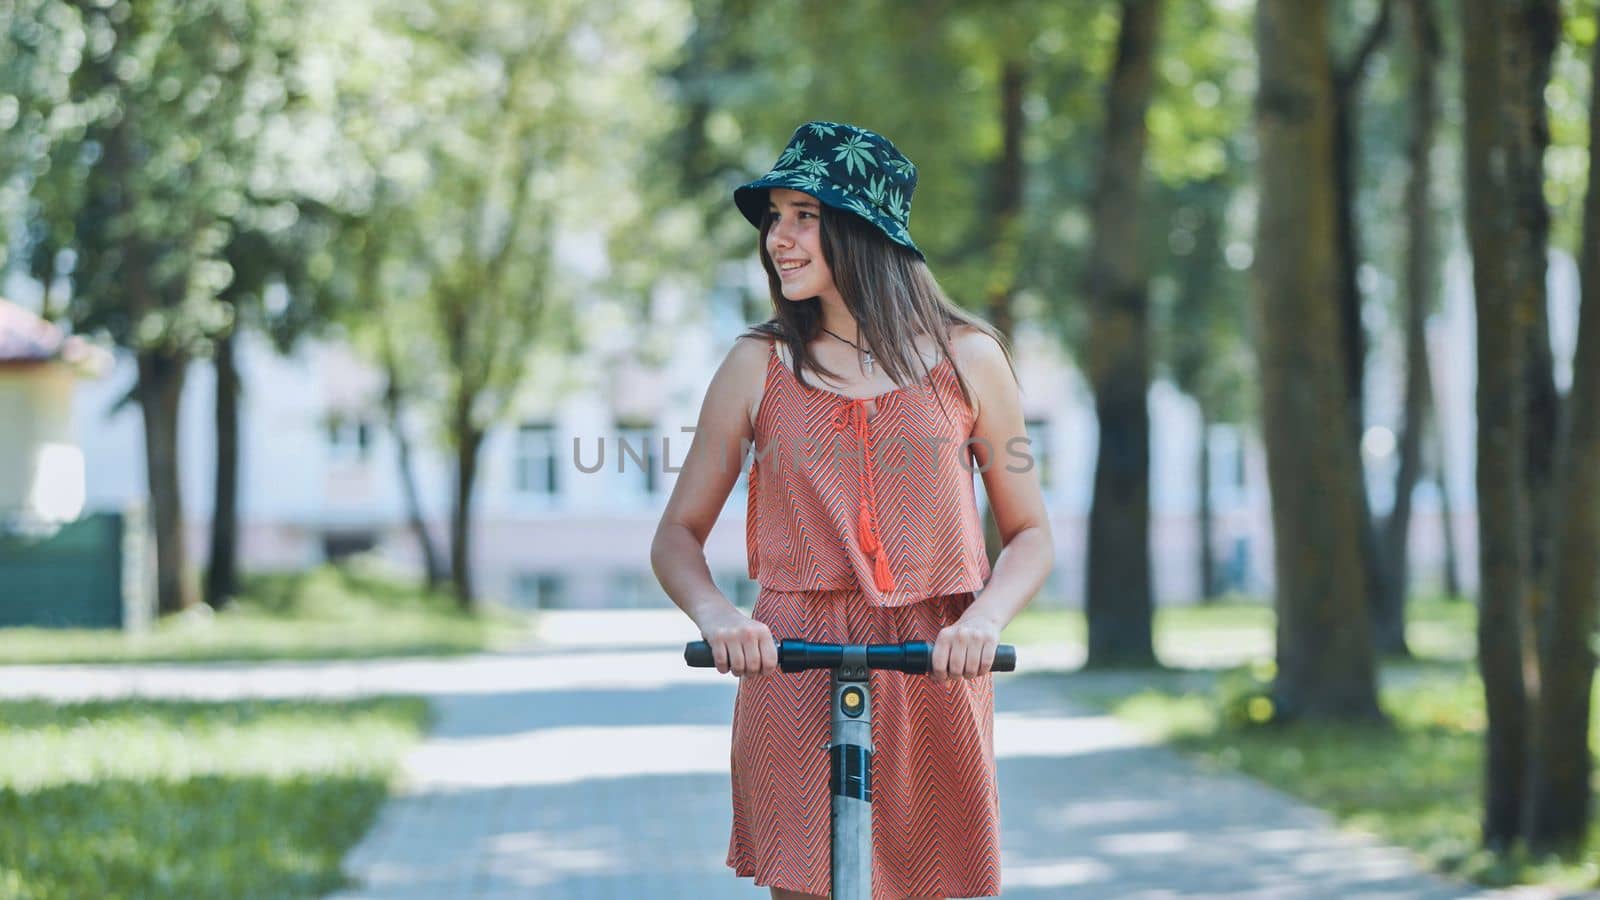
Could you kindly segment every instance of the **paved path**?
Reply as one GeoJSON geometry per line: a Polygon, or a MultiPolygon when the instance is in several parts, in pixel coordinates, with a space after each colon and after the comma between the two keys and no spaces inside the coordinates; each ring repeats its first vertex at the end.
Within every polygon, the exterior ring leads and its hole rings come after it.
{"type": "MultiPolygon", "coordinates": [[[[345,863],[363,887],[337,897],[395,900],[610,900],[761,900],[769,895],[724,867],[729,821],[727,762],[734,679],[682,665],[681,642],[697,636],[680,614],[553,617],[535,649],[466,659],[248,665],[37,666],[0,668],[0,696],[352,696],[379,692],[429,695],[439,715],[435,732],[407,759],[404,789],[345,863]]],[[[1243,777],[1205,774],[1117,722],[1071,703],[1073,658],[1025,652],[1025,674],[997,676],[996,744],[1001,788],[1004,896],[1018,900],[1077,898],[1365,898],[1552,897],[1548,891],[1481,893],[1418,872],[1408,854],[1337,830],[1326,816],[1243,777]]]]}

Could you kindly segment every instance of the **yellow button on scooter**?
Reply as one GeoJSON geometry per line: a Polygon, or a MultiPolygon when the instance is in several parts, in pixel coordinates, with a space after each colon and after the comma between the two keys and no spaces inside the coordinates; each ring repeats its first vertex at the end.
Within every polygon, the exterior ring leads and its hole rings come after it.
{"type": "Polygon", "coordinates": [[[864,699],[862,691],[854,686],[844,690],[841,695],[841,702],[845,713],[853,717],[861,715],[864,699]]]}

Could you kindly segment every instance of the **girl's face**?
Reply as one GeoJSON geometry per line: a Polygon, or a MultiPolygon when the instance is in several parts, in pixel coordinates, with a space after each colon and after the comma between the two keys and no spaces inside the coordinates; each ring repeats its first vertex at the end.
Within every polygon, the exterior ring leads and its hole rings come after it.
{"type": "Polygon", "coordinates": [[[788,189],[774,188],[769,190],[768,228],[765,244],[766,251],[777,269],[785,298],[796,301],[825,296],[839,300],[830,270],[824,258],[821,243],[821,214],[819,201],[809,194],[788,189]]]}

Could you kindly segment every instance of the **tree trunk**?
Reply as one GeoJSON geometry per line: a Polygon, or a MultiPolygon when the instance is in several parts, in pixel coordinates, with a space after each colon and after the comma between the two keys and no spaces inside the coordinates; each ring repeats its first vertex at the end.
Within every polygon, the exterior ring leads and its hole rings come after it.
{"type": "MultiPolygon", "coordinates": [[[[385,378],[383,401],[387,424],[396,444],[398,469],[408,524],[414,535],[423,561],[425,587],[429,590],[437,589],[447,580],[447,574],[441,556],[423,514],[410,438],[404,424],[404,417],[408,388],[400,353],[396,345],[396,326],[390,319],[389,299],[383,279],[382,261],[386,251],[374,231],[365,234],[360,259],[361,283],[365,306],[375,310],[379,355],[385,378]]],[[[372,208],[381,210],[388,195],[380,181],[372,208]]]]}
{"type": "Polygon", "coordinates": [[[1021,211],[1025,172],[1022,155],[1024,117],[1023,108],[1026,69],[1020,61],[1007,59],[1002,68],[1000,83],[1000,103],[1002,134],[1001,154],[995,169],[992,224],[993,250],[989,264],[989,281],[986,303],[988,320],[1003,334],[1012,339],[1015,326],[1012,303],[1021,255],[1022,233],[1021,211]]]}
{"type": "Polygon", "coordinates": [[[1349,456],[1355,472],[1361,529],[1360,538],[1361,575],[1374,627],[1374,636],[1380,650],[1404,651],[1403,637],[1397,647],[1385,643],[1384,638],[1403,631],[1402,611],[1383,606],[1382,548],[1367,489],[1365,469],[1360,450],[1366,425],[1364,388],[1367,341],[1362,317],[1363,299],[1358,277],[1362,259],[1360,233],[1356,209],[1359,191],[1357,122],[1362,88],[1370,57],[1387,36],[1393,0],[1383,0],[1377,16],[1350,62],[1333,75],[1332,136],[1337,259],[1336,269],[1340,316],[1339,333],[1344,356],[1344,375],[1348,416],[1348,436],[1356,452],[1349,456]]]}
{"type": "MultiPolygon", "coordinates": [[[[1570,850],[1580,847],[1587,833],[1592,792],[1589,735],[1594,658],[1590,642],[1596,623],[1597,589],[1600,584],[1600,448],[1600,173],[1591,165],[1584,209],[1581,260],[1582,306],[1568,417],[1559,455],[1559,489],[1554,529],[1553,586],[1546,625],[1541,632],[1541,676],[1536,720],[1539,724],[1528,788],[1529,802],[1526,835],[1533,850],[1570,850]]],[[[1592,141],[1600,137],[1600,46],[1593,50],[1589,127],[1592,141]]]]}
{"type": "Polygon", "coordinates": [[[471,422],[472,396],[457,397],[453,421],[454,440],[457,454],[455,488],[451,525],[451,556],[452,580],[458,604],[464,609],[473,610],[477,604],[471,562],[471,527],[473,488],[477,472],[479,451],[485,432],[471,422]]]}
{"type": "Polygon", "coordinates": [[[1432,378],[1429,378],[1429,404],[1433,427],[1429,434],[1429,453],[1434,485],[1438,490],[1438,529],[1445,548],[1445,558],[1443,562],[1442,582],[1445,587],[1445,596],[1457,602],[1468,598],[1461,587],[1461,555],[1456,550],[1456,505],[1450,499],[1450,476],[1446,475],[1445,451],[1438,421],[1438,405],[1432,397],[1432,378]]]}
{"type": "Polygon", "coordinates": [[[1544,156],[1550,140],[1545,94],[1550,77],[1552,60],[1559,38],[1559,0],[1522,0],[1509,6],[1501,50],[1504,57],[1503,100],[1506,130],[1508,195],[1512,218],[1511,248],[1507,266],[1510,289],[1525,324],[1524,389],[1526,393],[1525,452],[1529,538],[1526,606],[1529,629],[1524,638],[1531,697],[1538,695],[1537,632],[1550,587],[1549,560],[1553,535],[1553,494],[1560,400],[1554,379],[1554,358],[1550,342],[1546,282],[1550,215],[1544,193],[1544,156]]]}
{"type": "Polygon", "coordinates": [[[1437,448],[1433,475],[1439,498],[1443,547],[1442,580],[1446,596],[1457,601],[1466,599],[1459,575],[1459,556],[1457,550],[1457,540],[1453,516],[1454,510],[1450,495],[1443,450],[1437,448]]]}
{"type": "Polygon", "coordinates": [[[1426,337],[1426,318],[1432,306],[1435,271],[1433,208],[1430,198],[1432,173],[1431,154],[1437,129],[1436,77],[1438,35],[1429,0],[1410,0],[1405,6],[1411,64],[1410,83],[1411,132],[1407,147],[1409,174],[1405,198],[1408,244],[1405,265],[1405,375],[1401,433],[1398,445],[1399,464],[1394,484],[1392,508],[1385,521],[1379,562],[1383,588],[1377,607],[1380,613],[1375,638],[1380,652],[1398,656],[1411,656],[1405,638],[1405,608],[1409,584],[1409,540],[1413,493],[1421,468],[1422,437],[1427,432],[1429,365],[1426,337]]]}
{"type": "Polygon", "coordinates": [[[204,601],[216,610],[225,607],[237,590],[238,486],[240,439],[239,407],[240,377],[235,356],[237,331],[231,330],[214,342],[214,367],[216,378],[215,414],[216,456],[214,499],[209,558],[204,587],[204,601]]]}
{"type": "Polygon", "coordinates": [[[1151,92],[1160,9],[1158,0],[1124,0],[1116,60],[1106,95],[1106,133],[1093,207],[1094,237],[1088,272],[1088,293],[1092,311],[1089,367],[1099,425],[1099,441],[1089,522],[1087,605],[1088,643],[1087,667],[1155,665],[1152,631],[1153,609],[1149,546],[1149,424],[1147,394],[1150,381],[1147,275],[1139,253],[1141,190],[1146,134],[1145,116],[1151,92]]]}
{"type": "MultiPolygon", "coordinates": [[[[1025,69],[1021,61],[1009,60],[1003,65],[1000,82],[1000,104],[1003,148],[995,169],[992,203],[990,276],[986,301],[987,318],[1008,340],[1014,337],[1015,324],[1012,303],[1021,256],[1022,232],[1021,209],[1025,170],[1022,158],[1022,145],[1024,118],[1023,105],[1025,82],[1025,69]]],[[[992,567],[1004,546],[991,504],[986,504],[984,510],[984,528],[988,555],[992,567]]]]}
{"type": "Polygon", "coordinates": [[[44,236],[34,248],[31,272],[40,285],[41,291],[39,316],[47,322],[55,323],[66,316],[65,301],[60,305],[64,308],[58,309],[53,290],[54,284],[59,276],[57,260],[61,251],[54,240],[44,236]]]}
{"type": "Polygon", "coordinates": [[[1526,767],[1527,701],[1523,671],[1523,603],[1526,586],[1528,539],[1524,454],[1524,334],[1517,303],[1508,280],[1508,251],[1511,226],[1506,172],[1500,42],[1506,26],[1499,0],[1462,0],[1466,223],[1472,259],[1477,321],[1477,485],[1480,545],[1480,610],[1478,624],[1478,662],[1484,684],[1487,718],[1483,836],[1486,846],[1503,850],[1517,839],[1526,767]]]}
{"type": "Polygon", "coordinates": [[[1198,525],[1200,594],[1199,598],[1202,603],[1211,603],[1220,591],[1216,571],[1214,525],[1214,513],[1212,500],[1211,459],[1209,433],[1211,422],[1204,404],[1200,404],[1201,416],[1198,467],[1199,520],[1198,525]]]}
{"type": "Polygon", "coordinates": [[[445,581],[445,572],[433,538],[428,529],[422,509],[410,439],[403,420],[404,407],[402,382],[393,354],[385,352],[386,385],[384,395],[384,404],[388,426],[396,442],[397,461],[409,526],[413,532],[423,559],[425,583],[428,589],[435,589],[445,581]]]}
{"type": "Polygon", "coordinates": [[[144,350],[137,353],[138,381],[135,390],[143,413],[147,478],[154,532],[156,538],[158,611],[163,614],[182,611],[196,602],[188,577],[180,477],[178,427],[180,404],[187,360],[181,354],[156,350],[144,350]]]}
{"type": "Polygon", "coordinates": [[[1277,643],[1276,718],[1380,720],[1370,619],[1362,575],[1356,449],[1348,438],[1349,415],[1340,345],[1326,336],[1338,333],[1337,247],[1332,158],[1332,85],[1326,0],[1260,0],[1256,32],[1261,88],[1255,105],[1260,148],[1260,207],[1253,279],[1259,339],[1263,423],[1273,513],[1277,594],[1277,643]]]}

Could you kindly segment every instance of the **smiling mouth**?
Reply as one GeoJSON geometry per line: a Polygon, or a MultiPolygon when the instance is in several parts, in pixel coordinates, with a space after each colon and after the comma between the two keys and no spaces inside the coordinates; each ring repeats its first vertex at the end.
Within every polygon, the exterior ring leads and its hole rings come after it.
{"type": "Polygon", "coordinates": [[[788,262],[779,264],[778,269],[781,277],[790,275],[810,264],[808,262],[788,262]]]}

